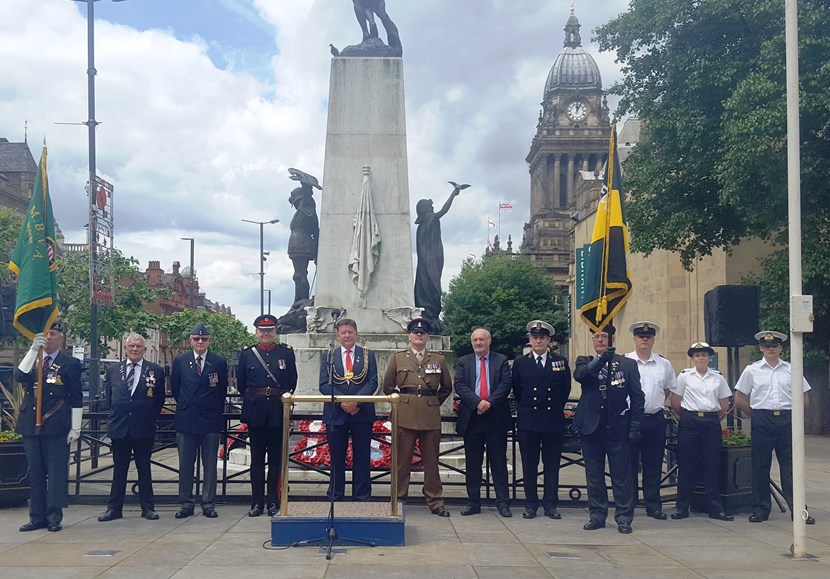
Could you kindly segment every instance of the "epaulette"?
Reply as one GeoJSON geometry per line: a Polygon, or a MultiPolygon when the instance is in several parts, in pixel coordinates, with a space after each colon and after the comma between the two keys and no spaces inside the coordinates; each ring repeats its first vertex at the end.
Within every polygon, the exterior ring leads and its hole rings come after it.
{"type": "Polygon", "coordinates": [[[293,347],[289,344],[279,343],[277,344],[286,347],[288,349],[293,349],[293,347]]]}
{"type": "Polygon", "coordinates": [[[658,356],[659,357],[664,359],[668,359],[666,357],[661,354],[657,354],[658,356]]]}
{"type": "Polygon", "coordinates": [[[689,368],[681,370],[681,374],[686,373],[691,373],[693,369],[692,368],[689,368]]]}
{"type": "Polygon", "coordinates": [[[722,375],[722,374],[719,370],[710,368],[710,370],[717,374],[722,375]]]}

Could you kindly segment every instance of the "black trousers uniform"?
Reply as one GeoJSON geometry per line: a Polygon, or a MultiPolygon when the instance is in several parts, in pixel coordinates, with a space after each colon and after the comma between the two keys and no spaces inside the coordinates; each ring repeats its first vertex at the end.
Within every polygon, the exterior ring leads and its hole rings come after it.
{"type": "Polygon", "coordinates": [[[698,412],[682,409],[678,429],[679,476],[676,507],[679,512],[688,512],[694,487],[698,473],[702,473],[707,502],[708,515],[716,515],[723,511],[719,490],[719,469],[722,443],[719,412],[698,412]]]}
{"type": "Polygon", "coordinates": [[[775,451],[780,471],[781,491],[792,513],[793,509],[792,446],[791,429],[792,419],[790,410],[764,410],[758,409],[752,411],[752,444],[751,448],[752,464],[752,484],[753,512],[768,517],[771,510],[770,472],[772,461],[772,452],[775,451]]]}
{"type": "Polygon", "coordinates": [[[635,490],[635,504],[637,499],[637,484],[638,472],[642,464],[642,490],[647,513],[650,515],[655,512],[663,510],[660,492],[666,440],[666,420],[662,410],[652,414],[644,414],[640,427],[641,437],[639,441],[631,441],[632,474],[635,490]]]}

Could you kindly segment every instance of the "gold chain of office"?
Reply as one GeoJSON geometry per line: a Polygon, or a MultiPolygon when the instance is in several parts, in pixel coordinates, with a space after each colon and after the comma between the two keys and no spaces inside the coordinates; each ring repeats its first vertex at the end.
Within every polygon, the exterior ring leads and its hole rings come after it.
{"type": "Polygon", "coordinates": [[[368,365],[369,348],[363,348],[365,360],[363,366],[362,372],[360,374],[348,376],[349,372],[341,376],[333,369],[332,372],[332,379],[334,384],[342,384],[350,381],[357,382],[361,382],[367,374],[369,363],[368,365]]]}

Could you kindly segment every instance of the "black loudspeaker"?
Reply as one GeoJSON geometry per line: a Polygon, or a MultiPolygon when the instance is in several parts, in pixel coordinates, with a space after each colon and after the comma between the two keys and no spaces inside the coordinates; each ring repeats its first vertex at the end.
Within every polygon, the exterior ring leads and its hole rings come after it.
{"type": "Polygon", "coordinates": [[[707,291],[704,297],[704,320],[706,341],[712,346],[733,347],[756,344],[754,336],[759,330],[759,287],[749,285],[721,285],[707,291]]]}

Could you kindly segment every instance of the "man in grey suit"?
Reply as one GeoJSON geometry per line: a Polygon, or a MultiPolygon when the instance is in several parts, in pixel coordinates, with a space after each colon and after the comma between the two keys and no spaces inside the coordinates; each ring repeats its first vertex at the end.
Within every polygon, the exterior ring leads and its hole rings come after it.
{"type": "Polygon", "coordinates": [[[470,336],[474,352],[460,358],[456,364],[454,386],[460,398],[459,413],[456,429],[464,438],[466,466],[466,483],[469,505],[460,513],[465,516],[481,513],[481,501],[480,492],[485,446],[495,489],[497,510],[502,517],[512,517],[509,505],[508,481],[506,451],[507,447],[507,434],[513,425],[508,400],[511,384],[511,372],[506,356],[490,351],[491,337],[489,331],[483,328],[476,328],[470,336]]]}

